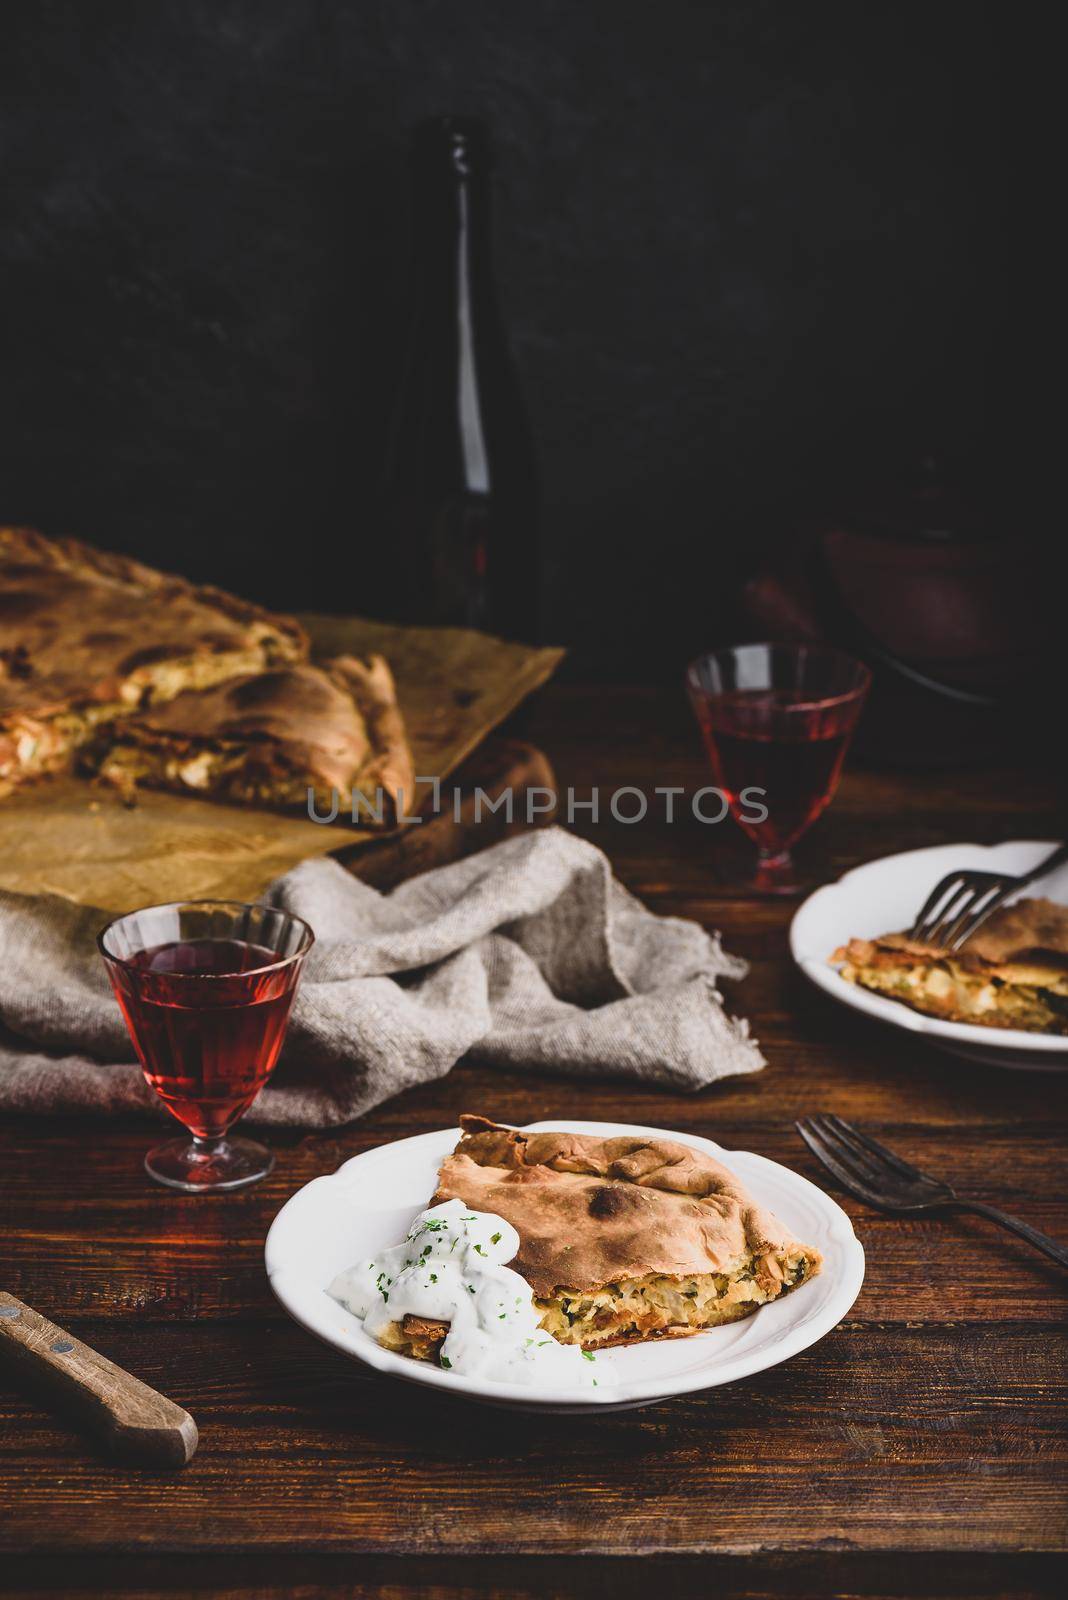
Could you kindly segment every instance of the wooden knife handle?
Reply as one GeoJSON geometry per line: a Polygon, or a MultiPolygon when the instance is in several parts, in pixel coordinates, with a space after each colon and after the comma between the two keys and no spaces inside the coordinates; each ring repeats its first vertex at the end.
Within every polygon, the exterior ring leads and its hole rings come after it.
{"type": "Polygon", "coordinates": [[[9,1294],[0,1289],[0,1355],[40,1381],[68,1407],[76,1412],[119,1453],[142,1461],[167,1466],[182,1466],[190,1461],[199,1443],[195,1419],[186,1411],[9,1294]]]}

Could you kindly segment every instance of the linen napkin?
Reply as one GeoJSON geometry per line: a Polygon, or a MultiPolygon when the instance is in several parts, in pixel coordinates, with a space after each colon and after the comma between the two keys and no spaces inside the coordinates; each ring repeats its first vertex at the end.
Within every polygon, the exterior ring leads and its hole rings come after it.
{"type": "MultiPolygon", "coordinates": [[[[748,967],[695,922],[653,915],[617,882],[602,851],[556,827],[522,834],[458,862],[426,872],[383,896],[329,859],[306,860],[270,886],[262,899],[304,917],[315,931],[279,1068],[248,1115],[262,1123],[323,1127],[347,1122],[408,1087],[443,1076],[465,1054],[508,1069],[644,1079],[680,1090],[697,1090],[724,1076],[755,1071],[765,1063],[744,1022],[728,1018],[716,985],[719,977],[742,978],[748,967]]],[[[0,1109],[54,1113],[160,1108],[142,1077],[95,943],[108,914],[53,897],[0,894],[0,1109]]]]}

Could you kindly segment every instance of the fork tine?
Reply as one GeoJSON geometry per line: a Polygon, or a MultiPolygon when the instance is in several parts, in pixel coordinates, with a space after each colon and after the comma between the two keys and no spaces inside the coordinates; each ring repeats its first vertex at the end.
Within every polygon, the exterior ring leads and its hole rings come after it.
{"type": "Polygon", "coordinates": [[[963,942],[993,908],[1004,898],[1008,891],[1001,882],[996,881],[978,888],[970,902],[966,904],[949,926],[942,931],[941,941],[945,949],[950,950],[958,947],[957,941],[963,942]],[[970,932],[962,932],[967,927],[970,932]],[[996,897],[991,901],[990,896],[996,897]]]}
{"type": "Polygon", "coordinates": [[[812,1126],[824,1139],[829,1148],[835,1151],[843,1162],[851,1165],[864,1180],[875,1183],[888,1176],[886,1167],[877,1159],[847,1136],[836,1124],[837,1120],[826,1114],[816,1114],[811,1119],[812,1126]]]}
{"type": "Polygon", "coordinates": [[[925,926],[935,909],[951,889],[955,891],[959,886],[963,874],[959,869],[945,875],[936,885],[922,907],[912,927],[911,938],[922,939],[925,926]]]}
{"type": "Polygon", "coordinates": [[[882,1204],[870,1189],[847,1168],[829,1148],[824,1138],[812,1125],[811,1119],[805,1118],[794,1123],[802,1138],[822,1165],[834,1175],[846,1190],[867,1203],[877,1207],[882,1204]]]}
{"type": "Polygon", "coordinates": [[[873,1138],[865,1134],[844,1120],[832,1114],[827,1114],[823,1120],[832,1125],[843,1137],[847,1137],[864,1148],[877,1158],[897,1176],[914,1181],[925,1179],[926,1175],[873,1138]]]}
{"type": "Polygon", "coordinates": [[[980,892],[973,883],[965,881],[958,892],[948,900],[940,915],[929,925],[924,939],[932,945],[944,944],[946,926],[969,914],[980,892]]]}
{"type": "Polygon", "coordinates": [[[957,922],[946,934],[944,942],[947,949],[951,951],[958,951],[1000,906],[1003,905],[1016,886],[1012,881],[1002,885],[988,902],[981,907],[973,907],[968,917],[960,927],[957,922]]]}

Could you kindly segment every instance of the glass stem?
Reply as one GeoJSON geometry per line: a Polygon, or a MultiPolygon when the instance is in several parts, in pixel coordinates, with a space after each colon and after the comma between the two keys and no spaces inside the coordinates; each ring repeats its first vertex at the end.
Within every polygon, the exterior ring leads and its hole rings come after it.
{"type": "Polygon", "coordinates": [[[193,1146],[198,1157],[208,1159],[221,1153],[226,1147],[225,1136],[220,1135],[205,1137],[193,1134],[193,1146]]]}
{"type": "Polygon", "coordinates": [[[759,851],[754,883],[754,888],[760,893],[777,894],[794,892],[796,885],[794,866],[789,850],[784,850],[778,853],[759,851]]]}

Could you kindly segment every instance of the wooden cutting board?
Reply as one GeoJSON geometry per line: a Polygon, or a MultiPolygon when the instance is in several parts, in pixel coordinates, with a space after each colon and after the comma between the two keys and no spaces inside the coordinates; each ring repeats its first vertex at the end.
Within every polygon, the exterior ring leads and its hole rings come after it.
{"type": "Polygon", "coordinates": [[[545,825],[553,820],[556,810],[537,811],[531,823],[527,823],[527,800],[533,790],[546,791],[533,796],[535,807],[548,803],[548,794],[555,794],[554,772],[545,755],[534,746],[515,740],[492,737],[454,773],[442,790],[442,810],[417,824],[405,825],[380,842],[346,848],[336,855],[349,871],[379,889],[387,890],[412,875],[452,862],[534,825],[545,825]],[[499,800],[511,789],[513,821],[509,822],[505,811],[492,812],[488,805],[499,800]]]}

